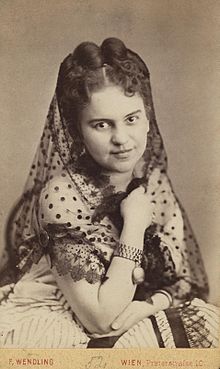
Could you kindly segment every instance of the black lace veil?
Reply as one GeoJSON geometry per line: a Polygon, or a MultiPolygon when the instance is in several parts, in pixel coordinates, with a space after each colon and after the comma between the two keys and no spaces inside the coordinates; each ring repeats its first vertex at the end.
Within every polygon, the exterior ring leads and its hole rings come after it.
{"type": "MultiPolygon", "coordinates": [[[[81,188],[74,181],[74,173],[81,171],[86,175],[88,169],[88,181],[92,180],[97,186],[97,197],[99,190],[99,173],[94,166],[93,175],[89,169],[90,165],[85,166],[86,161],[92,159],[81,153],[79,136],[75,128],[71,130],[72,121],[77,120],[73,111],[65,113],[65,104],[68,104],[71,93],[73,101],[78,98],[72,91],[62,100],[62,89],[67,89],[67,80],[63,76],[65,64],[68,72],[68,77],[73,82],[75,92],[83,89],[80,78],[86,74],[87,86],[93,86],[93,90],[100,87],[94,85],[91,71],[97,71],[106,66],[106,73],[115,85],[122,85],[126,93],[133,95],[137,90],[142,96],[150,122],[150,129],[148,133],[146,150],[134,169],[134,176],[146,184],[155,168],[159,169],[161,173],[167,173],[167,158],[162,139],[156,121],[152,98],[149,73],[145,65],[138,55],[128,49],[119,55],[118,48],[114,48],[115,39],[109,39],[103,42],[101,49],[101,59],[94,65],[88,57],[88,45],[83,43],[87,47],[76,48],[73,54],[68,55],[60,68],[56,91],[52,99],[41,138],[20,200],[10,217],[7,229],[7,246],[10,252],[12,263],[19,270],[27,271],[33,262],[37,263],[45,251],[43,247],[42,237],[46,236],[41,228],[39,221],[39,196],[46,183],[54,177],[68,173],[77,190],[85,201],[89,201],[86,190],[81,188]],[[83,60],[85,64],[77,64],[76,60],[83,60]]],[[[197,257],[189,258],[190,267],[195,273],[195,280],[201,287],[207,291],[207,282],[198,246],[183,208],[177,199],[182,211],[184,223],[184,232],[189,253],[193,253],[197,257]]]]}

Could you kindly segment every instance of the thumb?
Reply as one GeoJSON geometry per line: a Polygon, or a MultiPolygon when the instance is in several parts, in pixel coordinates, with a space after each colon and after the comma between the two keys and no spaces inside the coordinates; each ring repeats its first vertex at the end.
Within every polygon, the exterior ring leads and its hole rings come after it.
{"type": "Polygon", "coordinates": [[[118,321],[114,321],[111,326],[111,327],[113,330],[117,330],[121,328],[120,321],[118,324],[118,321]]]}
{"type": "Polygon", "coordinates": [[[117,330],[121,328],[125,323],[128,318],[129,315],[131,315],[127,312],[125,311],[123,312],[112,322],[111,327],[113,330],[117,330]]]}

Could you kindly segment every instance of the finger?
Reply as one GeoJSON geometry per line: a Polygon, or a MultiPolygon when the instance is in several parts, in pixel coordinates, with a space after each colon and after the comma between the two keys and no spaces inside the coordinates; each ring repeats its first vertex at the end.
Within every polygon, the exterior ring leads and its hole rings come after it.
{"type": "Polygon", "coordinates": [[[131,312],[129,311],[125,311],[123,312],[112,322],[111,327],[112,329],[117,330],[124,326],[129,318],[130,318],[131,314],[131,312]]]}
{"type": "Polygon", "coordinates": [[[131,314],[126,320],[122,326],[116,331],[114,331],[116,335],[123,333],[127,331],[136,324],[139,320],[140,319],[133,314],[131,314]]]}

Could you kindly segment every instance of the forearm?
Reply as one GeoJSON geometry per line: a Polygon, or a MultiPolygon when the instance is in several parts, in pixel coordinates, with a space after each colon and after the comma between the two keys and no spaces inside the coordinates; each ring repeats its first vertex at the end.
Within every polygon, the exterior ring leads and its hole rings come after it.
{"type": "MultiPolygon", "coordinates": [[[[109,267],[103,282],[89,283],[83,279],[73,283],[70,275],[66,274],[65,276],[59,277],[55,270],[56,277],[60,287],[73,310],[79,319],[89,332],[104,333],[109,331],[111,322],[116,318],[133,299],[136,290],[136,286],[132,281],[132,273],[135,266],[135,261],[117,256],[113,256],[109,267]]],[[[135,229],[134,225],[125,222],[120,238],[120,242],[124,243],[132,247],[138,247],[143,249],[144,228],[138,227],[135,229]]]]}
{"type": "Polygon", "coordinates": [[[111,331],[100,334],[93,334],[93,338],[100,338],[106,336],[119,336],[128,330],[136,324],[142,320],[156,314],[159,311],[167,309],[170,305],[170,297],[161,292],[162,290],[157,292],[145,301],[132,300],[127,306],[111,324],[111,331]]]}
{"type": "Polygon", "coordinates": [[[97,295],[96,306],[96,311],[93,315],[94,321],[98,324],[102,331],[106,331],[110,330],[110,324],[126,307],[133,300],[136,288],[136,284],[133,283],[132,278],[133,270],[135,266],[135,260],[130,260],[129,259],[129,254],[131,250],[131,259],[137,253],[128,248],[134,248],[143,251],[145,229],[152,223],[152,216],[153,204],[145,191],[144,187],[140,186],[134,190],[120,203],[120,208],[121,215],[124,221],[123,228],[120,237],[120,243],[126,246],[121,248],[118,256],[113,256],[111,263],[106,274],[107,279],[99,286],[97,295]]]}
{"type": "MultiPolygon", "coordinates": [[[[125,258],[114,256],[108,270],[106,277],[108,278],[104,283],[100,285],[98,292],[97,301],[101,315],[103,318],[103,322],[107,329],[110,324],[132,300],[135,294],[136,286],[132,280],[132,272],[135,266],[135,262],[125,258]]],[[[120,242],[132,247],[133,247],[143,250],[144,231],[143,227],[139,226],[135,227],[132,223],[125,223],[120,238],[120,242]]]]}

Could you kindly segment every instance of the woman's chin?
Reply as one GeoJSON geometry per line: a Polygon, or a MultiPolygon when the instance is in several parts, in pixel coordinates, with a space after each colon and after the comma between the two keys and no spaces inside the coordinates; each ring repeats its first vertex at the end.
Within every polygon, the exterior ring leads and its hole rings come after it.
{"type": "Polygon", "coordinates": [[[114,173],[114,174],[118,173],[119,174],[132,173],[135,165],[131,164],[131,163],[122,162],[108,168],[107,169],[109,173],[114,173]]]}

